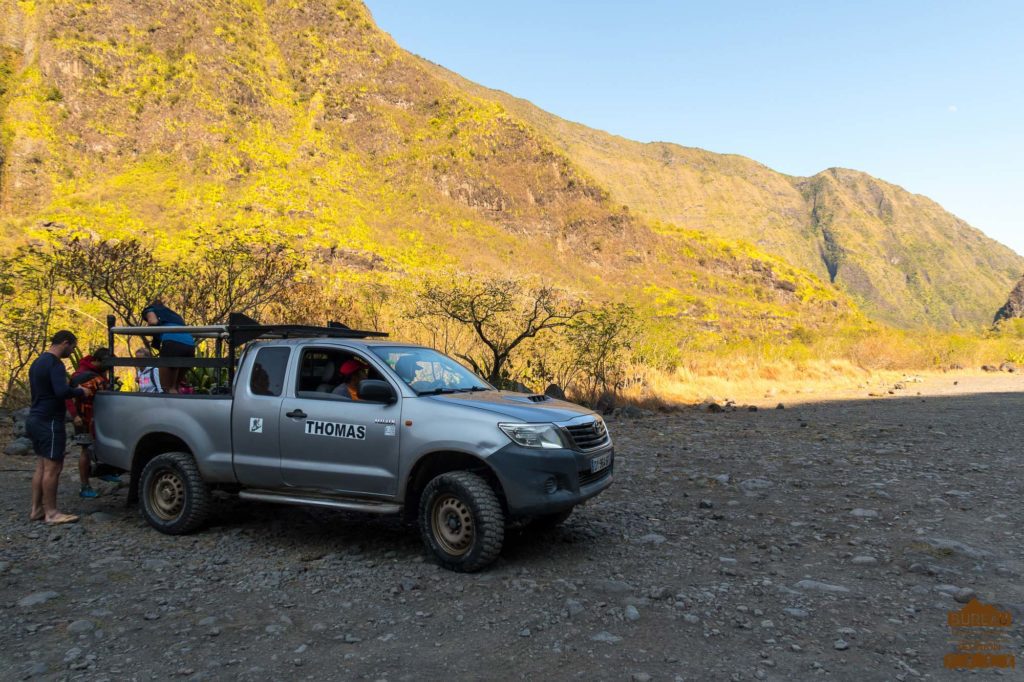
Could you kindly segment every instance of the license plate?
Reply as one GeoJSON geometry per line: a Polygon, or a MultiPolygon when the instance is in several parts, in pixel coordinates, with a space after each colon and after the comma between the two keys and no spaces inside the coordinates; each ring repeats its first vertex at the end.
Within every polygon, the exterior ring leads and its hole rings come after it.
{"type": "Polygon", "coordinates": [[[611,459],[611,453],[607,453],[600,456],[596,457],[590,461],[590,472],[595,473],[609,466],[611,459]]]}

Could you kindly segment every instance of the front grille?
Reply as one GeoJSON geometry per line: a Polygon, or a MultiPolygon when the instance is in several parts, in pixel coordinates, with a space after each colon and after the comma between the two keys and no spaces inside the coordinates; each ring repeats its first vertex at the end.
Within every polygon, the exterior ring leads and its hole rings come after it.
{"type": "Polygon", "coordinates": [[[584,471],[579,471],[579,486],[582,487],[598,481],[602,479],[611,473],[613,467],[609,466],[596,472],[584,471]]]}
{"type": "Polygon", "coordinates": [[[610,439],[605,425],[602,420],[595,420],[583,424],[567,426],[566,430],[570,435],[577,450],[584,451],[591,450],[606,445],[610,439]]]}

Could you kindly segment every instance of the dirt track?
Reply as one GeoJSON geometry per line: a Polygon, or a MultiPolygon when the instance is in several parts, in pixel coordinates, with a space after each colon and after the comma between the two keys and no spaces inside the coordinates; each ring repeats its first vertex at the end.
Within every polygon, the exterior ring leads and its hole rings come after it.
{"type": "Polygon", "coordinates": [[[221,500],[212,526],[192,537],[171,538],[151,530],[111,484],[95,502],[77,499],[70,456],[61,490],[64,508],[87,515],[79,525],[52,529],[26,520],[31,458],[0,457],[4,513],[0,522],[0,679],[165,679],[600,679],[961,679],[966,673],[943,669],[943,656],[953,650],[946,616],[973,596],[1013,612],[1015,622],[1004,642],[1024,666],[1024,547],[1021,458],[1024,437],[1024,376],[935,378],[890,397],[801,405],[789,409],[711,413],[697,411],[610,421],[618,456],[615,486],[547,536],[512,536],[497,566],[479,575],[453,575],[428,563],[416,532],[393,521],[221,500]]]}

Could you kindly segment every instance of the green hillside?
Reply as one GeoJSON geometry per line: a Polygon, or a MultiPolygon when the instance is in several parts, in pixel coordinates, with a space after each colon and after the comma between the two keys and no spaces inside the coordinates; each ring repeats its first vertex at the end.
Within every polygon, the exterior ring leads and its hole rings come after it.
{"type": "Polygon", "coordinates": [[[901,327],[977,327],[988,322],[1024,269],[1024,258],[960,220],[929,199],[857,171],[832,168],[807,179],[780,174],[750,159],[665,143],[639,143],[560,119],[521,99],[474,84],[449,71],[424,61],[425,68],[461,89],[497,101],[548,137],[576,164],[609,191],[610,197],[640,216],[750,243],[835,284],[854,297],[871,316],[901,327]]]}
{"type": "Polygon", "coordinates": [[[72,230],[107,237],[141,236],[158,241],[164,253],[183,253],[201,247],[195,237],[212,231],[282,233],[307,250],[330,254],[332,268],[351,271],[363,278],[414,279],[448,266],[506,274],[535,274],[597,300],[628,300],[652,319],[663,319],[668,337],[692,347],[714,348],[730,339],[789,335],[793,330],[862,326],[864,320],[847,298],[819,278],[748,245],[635,215],[553,140],[493,100],[478,97],[436,75],[379,31],[360,2],[193,2],[109,0],[62,2],[0,0],[5,88],[2,103],[3,174],[0,183],[0,225],[9,245],[72,230]]]}

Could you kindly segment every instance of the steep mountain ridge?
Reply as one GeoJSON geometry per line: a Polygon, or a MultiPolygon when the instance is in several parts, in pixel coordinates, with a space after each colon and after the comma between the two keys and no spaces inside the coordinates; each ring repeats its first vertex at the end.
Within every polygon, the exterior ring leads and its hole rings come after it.
{"type": "Polygon", "coordinates": [[[1024,268],[1024,258],[942,209],[936,202],[855,170],[832,168],[808,178],[786,176],[750,159],[660,142],[640,143],[558,118],[525,100],[474,83],[426,60],[424,67],[462,89],[495,100],[551,138],[581,168],[607,189],[612,200],[647,218],[745,241],[830,281],[852,295],[871,315],[901,327],[971,327],[985,324],[1024,268]]]}

